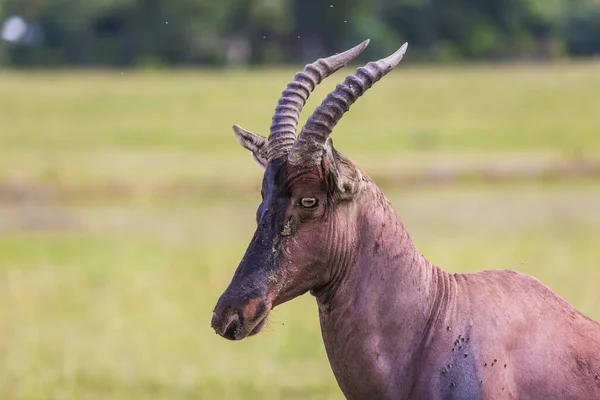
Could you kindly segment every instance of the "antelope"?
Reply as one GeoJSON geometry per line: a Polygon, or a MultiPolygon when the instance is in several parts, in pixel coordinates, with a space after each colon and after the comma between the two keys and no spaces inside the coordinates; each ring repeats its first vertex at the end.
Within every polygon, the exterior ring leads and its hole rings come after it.
{"type": "Polygon", "coordinates": [[[230,340],[240,340],[260,332],[271,309],[309,291],[316,299],[323,339],[332,371],[346,399],[600,399],[600,324],[588,318],[537,279],[512,270],[489,270],[466,274],[450,274],[429,262],[417,249],[389,201],[372,179],[349,159],[335,149],[329,135],[353,103],[401,61],[407,49],[407,43],[389,57],[364,65],[331,92],[306,122],[296,139],[297,119],[310,93],[321,81],[350,62],[367,46],[368,40],[347,51],[309,64],[286,86],[275,110],[268,139],[234,124],[234,136],[264,170],[260,204],[256,214],[257,229],[231,281],[214,308],[211,325],[218,335],[230,340]]]}

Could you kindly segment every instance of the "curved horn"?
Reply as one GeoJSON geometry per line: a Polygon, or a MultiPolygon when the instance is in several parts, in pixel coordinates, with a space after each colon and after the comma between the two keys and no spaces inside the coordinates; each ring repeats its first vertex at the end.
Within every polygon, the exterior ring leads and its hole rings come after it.
{"type": "Polygon", "coordinates": [[[408,47],[407,42],[394,53],[388,57],[359,68],[355,74],[347,76],[344,82],[336,87],[315,111],[307,121],[293,146],[291,153],[287,161],[294,165],[316,165],[320,162],[327,140],[333,129],[350,106],[374,84],[395,67],[402,59],[408,47]]]}
{"type": "Polygon", "coordinates": [[[288,155],[296,139],[296,130],[300,113],[310,94],[321,81],[343,67],[362,52],[370,41],[366,40],[353,48],[339,54],[334,55],[324,59],[320,59],[311,64],[306,65],[303,71],[296,74],[293,81],[289,82],[280,99],[273,115],[268,142],[268,157],[269,161],[288,155]]]}

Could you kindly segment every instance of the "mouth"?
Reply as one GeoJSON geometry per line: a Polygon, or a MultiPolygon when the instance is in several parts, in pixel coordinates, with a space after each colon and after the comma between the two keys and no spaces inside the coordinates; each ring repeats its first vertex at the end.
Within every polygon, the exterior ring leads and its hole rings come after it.
{"type": "MultiPolygon", "coordinates": [[[[242,315],[238,315],[237,313],[231,315],[225,324],[219,326],[213,325],[215,332],[224,338],[229,340],[236,341],[241,340],[247,337],[256,335],[260,332],[267,322],[269,312],[267,311],[252,319],[252,323],[247,323],[242,315]]],[[[217,315],[213,315],[213,322],[217,319],[217,315]]]]}
{"type": "Polygon", "coordinates": [[[248,336],[253,336],[260,332],[265,325],[267,321],[268,313],[264,313],[266,314],[259,318],[258,322],[251,330],[248,336]]]}

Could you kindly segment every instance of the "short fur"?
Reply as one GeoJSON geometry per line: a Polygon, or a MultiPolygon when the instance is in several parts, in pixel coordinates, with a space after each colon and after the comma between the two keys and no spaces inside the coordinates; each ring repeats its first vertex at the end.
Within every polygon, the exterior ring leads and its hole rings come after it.
{"type": "MultiPolygon", "coordinates": [[[[317,165],[297,165],[284,157],[267,162],[262,189],[262,201],[257,212],[257,229],[230,284],[217,303],[211,323],[216,332],[227,339],[239,340],[259,332],[272,308],[309,291],[317,300],[323,338],[333,372],[345,396],[351,399],[600,399],[600,325],[586,317],[549,288],[533,278],[511,270],[481,272],[470,274],[449,274],[429,262],[417,249],[386,197],[372,180],[353,163],[334,149],[329,140],[317,165]]],[[[265,160],[263,141],[245,133],[240,142],[259,160],[265,160]]]]}

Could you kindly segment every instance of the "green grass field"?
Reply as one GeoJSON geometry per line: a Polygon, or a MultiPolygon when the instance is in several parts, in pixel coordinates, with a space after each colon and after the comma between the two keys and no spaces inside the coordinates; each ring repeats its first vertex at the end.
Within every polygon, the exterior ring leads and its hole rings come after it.
{"type": "MultiPolygon", "coordinates": [[[[295,70],[263,70],[259,71],[130,73],[110,72],[0,73],[0,360],[0,399],[318,399],[342,399],[329,366],[319,332],[316,304],[308,295],[276,309],[262,334],[241,342],[229,342],[215,335],[209,325],[213,306],[228,282],[254,230],[254,213],[259,200],[260,170],[234,139],[230,127],[234,122],[266,135],[277,97],[295,70]]],[[[440,68],[399,67],[357,102],[332,135],[337,147],[383,183],[389,175],[431,167],[600,155],[600,64],[594,63],[543,66],[440,68]]],[[[385,183],[384,188],[423,254],[448,271],[466,272],[492,268],[512,268],[536,276],[589,316],[600,321],[600,182],[590,179],[498,183],[474,182],[416,188],[385,183]]],[[[302,120],[343,77],[342,71],[320,86],[308,103],[302,120]]]]}

